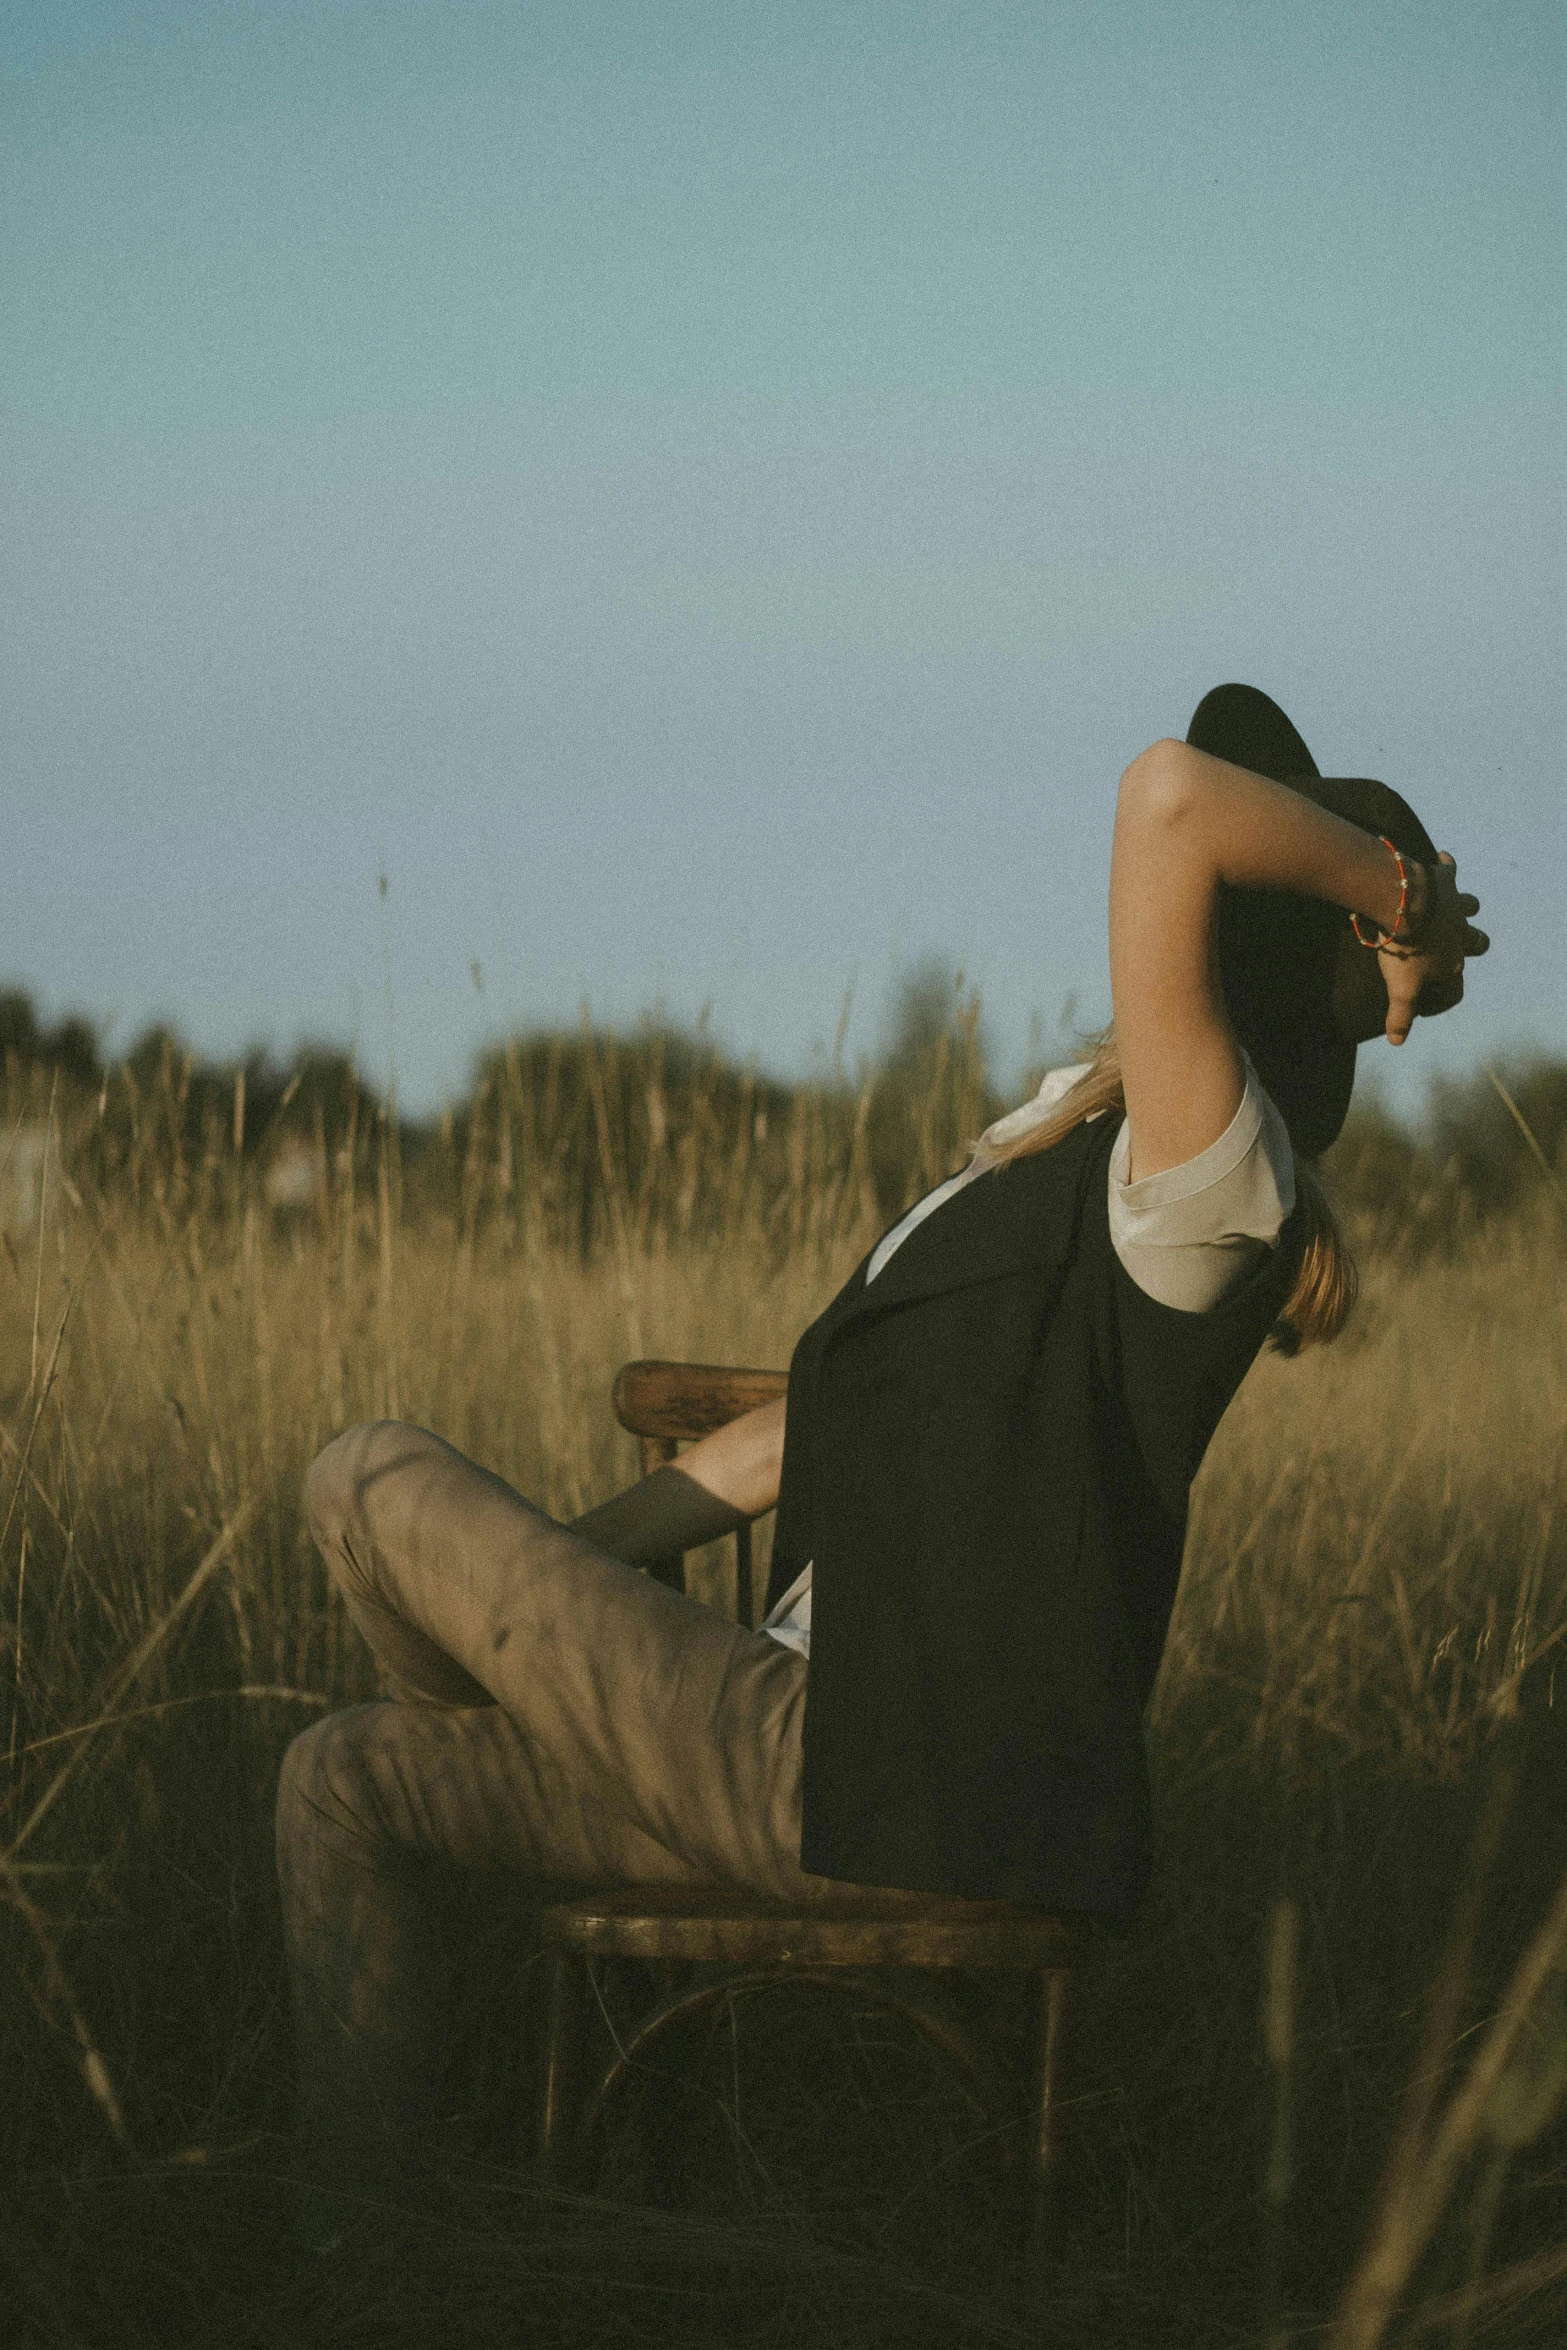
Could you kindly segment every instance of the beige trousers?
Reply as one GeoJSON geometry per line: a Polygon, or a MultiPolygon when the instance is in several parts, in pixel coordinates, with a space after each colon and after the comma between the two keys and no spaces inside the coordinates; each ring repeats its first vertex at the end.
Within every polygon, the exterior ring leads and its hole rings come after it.
{"type": "Polygon", "coordinates": [[[328,1716],[292,1743],[280,1777],[276,1844],[299,2065],[300,2127],[313,2158],[338,2178],[371,2172],[437,2120],[453,1962],[442,1932],[441,1870],[502,1867],[548,1883],[719,1881],[786,1898],[820,1899],[834,1888],[799,1870],[801,1733],[806,1683],[805,1660],[601,1554],[428,1431],[389,1421],[350,1429],[316,1459],[306,1483],[310,1525],[348,1610],[377,1657],[391,1698],[328,1716]]]}

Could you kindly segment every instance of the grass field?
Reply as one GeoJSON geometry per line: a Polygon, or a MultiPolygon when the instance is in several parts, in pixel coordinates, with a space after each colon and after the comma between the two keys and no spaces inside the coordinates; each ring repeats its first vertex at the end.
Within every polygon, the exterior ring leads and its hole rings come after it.
{"type": "MultiPolygon", "coordinates": [[[[959,1070],[891,1126],[814,1094],[669,1118],[649,1102],[633,1149],[604,1084],[584,1112],[592,1192],[570,1191],[546,1070],[516,1057],[491,1109],[448,1133],[446,1180],[416,1185],[384,1120],[336,1139],[317,1123],[311,1181],[270,1206],[262,1166],[216,1130],[193,1152],[144,1088],[112,1165],[100,1147],[105,1101],[58,1101],[41,1217],[7,1235],[0,1275],[0,1737],[5,1763],[0,2255],[17,2344],[529,2342],[1266,2344],[1379,2341],[1547,2343],[1567,2338],[1566,2141],[1556,2108],[1567,2065],[1567,1977],[1549,1948],[1509,2008],[1508,1983],[1566,1871],[1567,1546],[1561,1224],[1546,1190],[1452,1251],[1378,1248],[1352,1332],[1330,1353],[1258,1364],[1203,1468],[1179,1612],[1151,1717],[1161,1856],[1147,1913],[1087,1983],[1074,2075],[1070,2254],[1042,2302],[1020,2300],[996,2248],[994,2194],[972,2116],[935,2069],[867,2019],[749,2005],[705,2062],[709,2124],[683,2212],[619,2202],[549,2203],[507,2159],[506,2117],[521,2099],[531,1961],[525,1906],[503,1885],[461,1895],[475,1966],[467,2034],[480,2118],[443,2214],[399,2222],[382,2258],[307,2276],[291,2254],[282,2186],[289,2061],[270,1861],[270,1794],[286,1740],[322,1709],[372,1686],[302,1526],[300,1479],[323,1439],[354,1418],[393,1412],[428,1424],[565,1516],[635,1473],[607,1406],[615,1366],[636,1353],[777,1364],[877,1230],[897,1153],[908,1197],[939,1173],[968,1109],[959,1070]],[[1368,2231],[1390,2252],[1398,2309],[1387,2325],[1341,2303],[1368,2231]],[[1423,2042],[1452,2069],[1423,2114],[1407,2091],[1423,2042]],[[1448,2100],[1489,2048],[1495,2061],[1458,2116],[1448,2100]]],[[[697,1588],[722,1595],[717,1562],[696,1562],[697,1588]]]]}

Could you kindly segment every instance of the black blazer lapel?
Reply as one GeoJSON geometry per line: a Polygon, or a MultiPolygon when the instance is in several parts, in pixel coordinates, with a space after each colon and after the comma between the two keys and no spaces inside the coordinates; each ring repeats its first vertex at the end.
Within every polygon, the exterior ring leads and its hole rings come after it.
{"type": "MultiPolygon", "coordinates": [[[[876,1280],[867,1285],[862,1264],[838,1302],[837,1325],[840,1330],[917,1301],[1027,1270],[1050,1275],[1064,1263],[1073,1245],[1078,1190],[1088,1161],[1099,1165],[1099,1122],[1077,1130],[1054,1148],[979,1177],[939,1208],[905,1240],[876,1280]]],[[[1103,1138],[1105,1154],[1112,1136],[1103,1138]]]]}

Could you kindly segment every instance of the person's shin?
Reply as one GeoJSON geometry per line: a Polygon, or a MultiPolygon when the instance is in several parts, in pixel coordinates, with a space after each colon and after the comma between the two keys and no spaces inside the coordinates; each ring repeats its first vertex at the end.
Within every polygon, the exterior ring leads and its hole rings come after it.
{"type": "Polygon", "coordinates": [[[277,1808],[277,1859],[296,2061],[295,2141],[304,2228],[328,2236],[403,2198],[438,2151],[452,1978],[437,1877],[429,1861],[387,1831],[385,1782],[397,1759],[377,1736],[381,1718],[400,1710],[389,1703],[333,1714],[294,1741],[284,1758],[277,1808]]]}

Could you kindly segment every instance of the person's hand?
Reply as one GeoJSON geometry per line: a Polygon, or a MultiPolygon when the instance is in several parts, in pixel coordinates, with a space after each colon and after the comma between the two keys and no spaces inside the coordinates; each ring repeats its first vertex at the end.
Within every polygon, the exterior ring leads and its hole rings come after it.
{"type": "Polygon", "coordinates": [[[1417,1016],[1432,1016],[1453,1008],[1463,997],[1465,958],[1487,953],[1490,941],[1469,919],[1480,909],[1477,897],[1457,891],[1455,859],[1442,851],[1433,865],[1412,864],[1409,941],[1383,942],[1377,950],[1388,997],[1386,1033],[1391,1044],[1403,1044],[1417,1016]]]}

